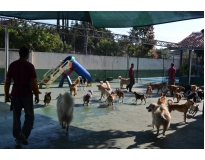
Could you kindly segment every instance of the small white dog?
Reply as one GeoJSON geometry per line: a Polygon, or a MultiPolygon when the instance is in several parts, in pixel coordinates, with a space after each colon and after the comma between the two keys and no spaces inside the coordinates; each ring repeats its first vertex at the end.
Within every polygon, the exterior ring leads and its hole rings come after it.
{"type": "Polygon", "coordinates": [[[69,128],[69,126],[73,118],[73,113],[74,107],[73,109],[74,103],[72,96],[67,92],[66,92],[62,95],[61,93],[57,98],[57,113],[59,122],[62,127],[62,129],[66,129],[66,132],[68,132],[69,128]]]}
{"type": "Polygon", "coordinates": [[[80,76],[79,75],[80,81],[79,85],[80,91],[82,87],[85,92],[85,88],[87,84],[87,79],[85,78],[83,78],[80,76]]]}

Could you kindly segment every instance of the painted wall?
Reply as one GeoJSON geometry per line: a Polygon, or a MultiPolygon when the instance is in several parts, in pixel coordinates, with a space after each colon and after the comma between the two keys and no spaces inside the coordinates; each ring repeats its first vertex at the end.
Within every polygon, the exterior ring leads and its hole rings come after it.
{"type": "MultiPolygon", "coordinates": [[[[43,76],[49,69],[54,68],[59,64],[61,59],[62,60],[64,59],[68,56],[74,56],[76,61],[82,65],[86,70],[88,70],[93,78],[106,77],[112,77],[116,78],[120,75],[124,77],[127,75],[127,71],[129,68],[131,63],[134,63],[135,72],[137,69],[137,58],[118,57],[104,56],[88,55],[68,54],[56,53],[36,52],[32,52],[31,54],[30,52],[30,57],[29,61],[34,65],[36,69],[37,75],[39,78],[39,82],[43,76]]],[[[139,60],[139,64],[138,68],[139,70],[138,77],[144,77],[163,76],[163,59],[154,59],[140,58],[139,60]]],[[[19,57],[18,51],[10,51],[9,54],[9,63],[10,63],[18,59],[19,57]]],[[[5,55],[4,51],[0,51],[0,65],[1,71],[5,66],[5,55]]],[[[165,71],[170,67],[170,65],[173,61],[172,59],[168,60],[164,60],[164,66],[166,66],[165,71]]],[[[179,69],[179,59],[174,60],[176,70],[177,69],[179,69]]],[[[75,79],[77,75],[74,73],[71,74],[71,79],[73,78],[75,79]]]]}

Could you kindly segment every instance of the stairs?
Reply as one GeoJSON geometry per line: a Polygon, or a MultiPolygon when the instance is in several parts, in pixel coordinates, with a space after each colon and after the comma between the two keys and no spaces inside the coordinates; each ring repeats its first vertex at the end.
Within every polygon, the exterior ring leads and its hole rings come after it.
{"type": "Polygon", "coordinates": [[[62,64],[60,64],[55,68],[50,69],[49,71],[44,74],[43,79],[39,84],[39,88],[42,88],[42,85],[46,85],[46,89],[48,89],[53,82],[60,76],[63,72],[72,67],[72,62],[68,61],[67,61],[62,64]]]}

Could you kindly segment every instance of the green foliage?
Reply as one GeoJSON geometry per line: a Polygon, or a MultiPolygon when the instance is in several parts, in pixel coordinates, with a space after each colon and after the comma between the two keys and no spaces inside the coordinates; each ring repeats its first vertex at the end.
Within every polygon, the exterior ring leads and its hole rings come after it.
{"type": "MultiPolygon", "coordinates": [[[[189,69],[190,65],[187,63],[185,63],[180,66],[180,71],[187,76],[189,75],[189,69]]],[[[195,66],[191,66],[191,74],[194,74],[196,71],[196,67],[195,66]]]]}
{"type": "Polygon", "coordinates": [[[171,52],[169,49],[165,48],[160,48],[162,49],[156,49],[156,53],[158,54],[158,58],[160,58],[163,59],[161,58],[168,59],[170,58],[172,53],[171,52]]]}
{"type": "MultiPolygon", "coordinates": [[[[22,46],[27,46],[29,49],[31,44],[35,51],[46,52],[68,52],[72,49],[71,48],[68,44],[64,43],[60,40],[60,36],[56,33],[50,33],[50,31],[44,27],[37,27],[34,25],[29,25],[23,22],[19,22],[15,25],[18,27],[14,28],[9,28],[8,33],[9,31],[9,47],[12,48],[18,49],[19,48],[22,46]]],[[[0,27],[0,36],[1,34],[0,43],[0,48],[4,48],[5,42],[5,32],[4,28],[0,27]]]]}

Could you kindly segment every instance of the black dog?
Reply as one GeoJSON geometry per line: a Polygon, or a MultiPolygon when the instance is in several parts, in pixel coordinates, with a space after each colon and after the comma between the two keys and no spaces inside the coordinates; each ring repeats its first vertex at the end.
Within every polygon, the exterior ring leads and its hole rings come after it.
{"type": "Polygon", "coordinates": [[[51,92],[46,92],[44,98],[44,105],[49,105],[51,100],[51,92]]]}
{"type": "Polygon", "coordinates": [[[86,82],[87,84],[87,79],[85,78],[80,77],[80,81],[79,86],[81,90],[81,86],[83,89],[84,90],[85,90],[86,82]]]}

